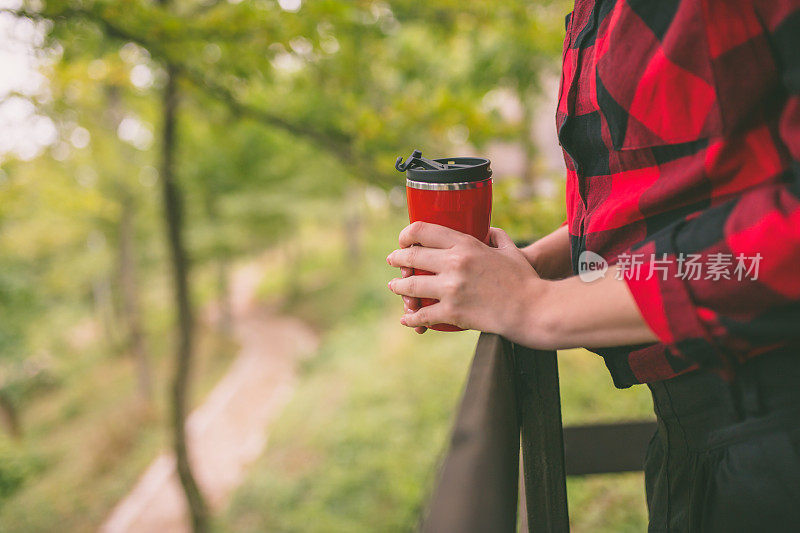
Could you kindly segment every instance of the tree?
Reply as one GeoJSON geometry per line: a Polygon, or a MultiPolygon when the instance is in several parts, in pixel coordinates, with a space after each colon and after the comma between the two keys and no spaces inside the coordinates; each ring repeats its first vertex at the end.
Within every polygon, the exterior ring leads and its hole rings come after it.
{"type": "MultiPolygon", "coordinates": [[[[513,75],[529,80],[523,56],[490,75],[477,76],[476,60],[513,38],[539,46],[520,22],[509,37],[504,26],[524,14],[526,2],[514,1],[502,6],[483,0],[465,5],[451,0],[430,1],[324,0],[303,2],[296,11],[284,10],[276,2],[215,2],[123,0],[51,0],[26,3],[15,15],[47,22],[48,44],[58,51],[58,69],[78,71],[100,58],[118,69],[108,56],[136,51],[135,65],[121,65],[118,70],[126,76],[135,69],[152,72],[152,86],[140,90],[135,99],[123,91],[116,105],[112,80],[89,79],[78,84],[87,95],[70,101],[70,83],[43,111],[54,116],[76,114],[92,133],[92,150],[97,158],[102,146],[115,146],[115,156],[104,155],[101,175],[117,177],[103,180],[97,189],[113,204],[111,215],[104,211],[92,220],[119,250],[122,299],[132,341],[137,337],[136,289],[132,246],[137,210],[146,200],[146,191],[123,185],[122,172],[110,162],[127,159],[119,146],[118,118],[101,125],[98,106],[125,109],[135,105],[142,121],[162,124],[156,148],[144,147],[133,157],[159,159],[161,193],[178,335],[170,407],[177,466],[197,531],[206,528],[207,510],[189,464],[184,428],[192,359],[194,316],[191,299],[190,265],[216,261],[222,274],[230,257],[285,239],[304,207],[323,201],[341,201],[353,179],[391,187],[401,179],[393,168],[394,157],[418,146],[433,154],[467,142],[476,146],[509,129],[481,103],[487,92],[513,75]],[[97,100],[98,87],[111,88],[111,93],[97,100]]],[[[75,117],[63,119],[63,131],[76,130],[75,117]]],[[[69,161],[59,172],[69,172],[78,162],[69,161]]],[[[225,300],[225,283],[220,283],[220,293],[225,300]]]]}
{"type": "MultiPolygon", "coordinates": [[[[24,357],[26,346],[25,340],[27,327],[30,327],[35,310],[35,293],[30,278],[20,264],[5,259],[0,261],[0,313],[4,318],[0,323],[0,358],[5,362],[13,361],[18,362],[24,357]]],[[[6,379],[5,383],[0,383],[0,419],[10,435],[18,438],[22,432],[16,397],[13,391],[14,382],[6,379]]]]}
{"type": "Polygon", "coordinates": [[[161,144],[161,173],[162,197],[168,246],[170,255],[174,294],[178,323],[178,344],[175,357],[175,367],[171,389],[171,410],[173,441],[177,471],[186,496],[193,530],[197,532],[208,531],[208,513],[207,506],[192,471],[187,448],[185,425],[188,407],[188,389],[192,359],[194,322],[189,292],[189,263],[183,239],[183,228],[184,218],[181,193],[174,174],[176,135],[176,117],[178,105],[177,72],[173,65],[166,64],[166,81],[163,93],[163,118],[161,144]]]}

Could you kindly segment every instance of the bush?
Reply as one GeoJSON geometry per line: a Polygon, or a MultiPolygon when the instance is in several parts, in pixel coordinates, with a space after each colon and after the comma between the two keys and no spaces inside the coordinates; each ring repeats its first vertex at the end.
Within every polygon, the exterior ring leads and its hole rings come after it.
{"type": "Polygon", "coordinates": [[[20,449],[17,444],[7,439],[0,439],[0,505],[22,487],[27,479],[42,469],[43,463],[41,459],[31,455],[20,449]]]}

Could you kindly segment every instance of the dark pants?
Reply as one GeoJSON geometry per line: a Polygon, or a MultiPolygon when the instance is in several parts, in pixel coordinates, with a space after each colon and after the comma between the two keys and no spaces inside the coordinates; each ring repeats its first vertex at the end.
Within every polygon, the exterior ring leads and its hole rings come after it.
{"type": "Polygon", "coordinates": [[[649,446],[645,466],[645,479],[649,517],[649,531],[734,532],[800,532],[800,352],[764,354],[742,366],[734,383],[726,383],[714,374],[697,372],[650,385],[658,421],[658,429],[649,446]]]}

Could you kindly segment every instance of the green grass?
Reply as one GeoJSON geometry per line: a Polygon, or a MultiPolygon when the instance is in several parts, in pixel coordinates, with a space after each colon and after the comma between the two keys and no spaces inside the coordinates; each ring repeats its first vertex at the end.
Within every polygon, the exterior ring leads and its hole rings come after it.
{"type": "MultiPolygon", "coordinates": [[[[371,220],[363,260],[356,266],[346,263],[337,233],[319,233],[305,241],[306,253],[276,268],[262,289],[264,298],[278,298],[274,280],[295,276],[295,297],[279,299],[285,309],[314,323],[322,333],[322,344],[317,354],[304,365],[301,382],[291,402],[273,427],[266,452],[255,464],[218,523],[219,531],[242,532],[271,531],[302,532],[407,531],[415,528],[436,475],[477,337],[474,332],[417,335],[399,325],[400,301],[385,289],[386,280],[397,274],[383,262],[405,220],[398,216],[371,220]]],[[[600,357],[579,349],[560,354],[561,389],[564,421],[568,424],[652,417],[647,390],[641,387],[622,391],[615,389],[600,357]]],[[[573,531],[645,531],[646,514],[641,473],[568,479],[568,492],[573,531]]]]}
{"type": "Polygon", "coordinates": [[[474,333],[418,339],[399,327],[395,319],[372,319],[361,326],[349,324],[330,332],[316,362],[272,432],[268,452],[258,461],[245,485],[239,489],[223,522],[225,531],[396,531],[413,529],[435,472],[435,466],[448,434],[448,423],[466,373],[474,333]]]}
{"type": "MultiPolygon", "coordinates": [[[[172,370],[170,323],[161,311],[148,314],[149,333],[148,340],[154,375],[154,404],[150,407],[143,406],[135,391],[135,371],[132,359],[108,349],[97,343],[80,350],[70,348],[68,343],[56,341],[54,349],[56,384],[25,402],[21,410],[23,437],[18,441],[0,436],[0,465],[5,473],[9,461],[22,462],[23,479],[17,488],[0,501],[0,531],[29,532],[70,531],[90,531],[96,529],[121,497],[127,493],[158,452],[169,447],[166,410],[167,389],[172,370]]],[[[236,349],[234,344],[219,337],[209,328],[198,328],[198,345],[194,377],[192,404],[198,404],[225,371],[236,349]]]]}
{"type": "MultiPolygon", "coordinates": [[[[642,386],[621,390],[614,387],[607,369],[600,357],[584,350],[568,350],[559,353],[559,367],[563,421],[565,425],[648,419],[653,418],[652,403],[647,387],[642,386]]],[[[571,528],[575,532],[641,532],[647,529],[643,473],[626,473],[618,474],[568,478],[567,483],[571,528]]]]}
{"type": "MultiPolygon", "coordinates": [[[[383,261],[405,221],[401,212],[366,218],[361,260],[348,260],[340,226],[312,224],[300,228],[293,244],[275,249],[259,293],[264,300],[311,323],[323,336],[318,352],[302,364],[299,383],[292,400],[271,429],[268,446],[215,524],[221,532],[300,531],[407,531],[415,528],[434,481],[477,337],[473,332],[451,334],[429,333],[420,337],[398,324],[402,303],[385,288],[386,281],[398,273],[383,261]]],[[[129,490],[158,451],[168,447],[165,411],[166,386],[171,372],[168,314],[157,306],[149,314],[151,350],[155,358],[156,404],[152,410],[142,409],[136,399],[133,362],[96,346],[80,351],[65,349],[59,354],[55,385],[37,395],[23,410],[25,437],[18,443],[0,437],[0,487],[0,531],[89,531],[96,528],[116,502],[129,490]]],[[[577,349],[560,354],[561,388],[564,420],[567,424],[651,417],[647,391],[643,387],[617,391],[599,357],[577,349]]],[[[643,531],[646,527],[641,473],[567,480],[573,531],[643,531]]],[[[200,327],[193,403],[199,402],[224,372],[236,347],[200,327]]]]}

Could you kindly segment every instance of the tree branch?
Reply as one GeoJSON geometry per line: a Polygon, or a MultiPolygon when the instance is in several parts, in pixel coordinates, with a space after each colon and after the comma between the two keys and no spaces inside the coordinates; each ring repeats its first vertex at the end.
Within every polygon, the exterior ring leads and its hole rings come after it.
{"type": "Polygon", "coordinates": [[[178,74],[189,81],[199,90],[224,104],[235,115],[250,119],[276,129],[282,130],[294,136],[305,140],[332,155],[349,169],[358,161],[353,155],[353,137],[344,131],[322,131],[298,123],[294,123],[269,111],[238,100],[229,88],[206,78],[203,74],[181,61],[171,56],[167,49],[157,43],[146,39],[105,18],[98,14],[84,9],[67,8],[52,17],[25,10],[7,9],[0,9],[0,13],[5,12],[15,16],[37,20],[49,20],[57,24],[59,18],[80,18],[99,25],[107,36],[121,40],[133,42],[148,50],[153,58],[172,66],[178,74]]]}

